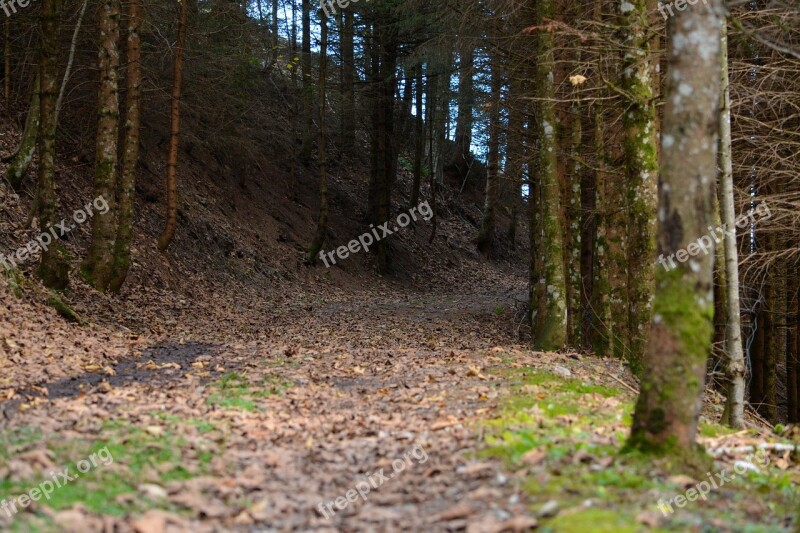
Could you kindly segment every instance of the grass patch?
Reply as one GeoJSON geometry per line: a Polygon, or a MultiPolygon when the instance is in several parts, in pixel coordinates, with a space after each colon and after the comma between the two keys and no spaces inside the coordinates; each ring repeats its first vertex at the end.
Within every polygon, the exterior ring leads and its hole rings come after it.
{"type": "MultiPolygon", "coordinates": [[[[739,478],[708,495],[708,501],[696,500],[664,518],[658,509],[659,499],[667,500],[685,494],[686,488],[671,481],[665,470],[651,457],[636,453],[620,455],[619,451],[628,436],[633,406],[617,389],[527,368],[507,370],[503,374],[512,389],[501,401],[497,416],[483,423],[487,447],[478,454],[485,458],[499,458],[511,469],[527,468],[522,487],[536,503],[531,509],[534,514],[545,501],[558,500],[561,512],[555,518],[542,520],[541,532],[562,532],[717,531],[720,523],[725,523],[729,531],[746,533],[786,531],[785,520],[796,512],[796,502],[800,500],[800,480],[796,474],[787,474],[774,468],[739,478]],[[645,511],[662,520],[658,527],[646,525],[637,520],[645,511]],[[761,514],[754,512],[755,508],[762,509],[761,514]]],[[[710,438],[736,432],[718,424],[702,423],[699,433],[710,438]]]]}
{"type": "MultiPolygon", "coordinates": [[[[56,472],[63,472],[65,467],[74,479],[55,489],[44,504],[56,511],[71,508],[80,503],[95,513],[117,516],[143,512],[153,507],[179,513],[184,511],[166,501],[151,501],[137,492],[143,482],[164,486],[173,481],[181,481],[210,474],[210,464],[224,446],[224,437],[210,424],[198,419],[183,419],[175,415],[153,412],[152,419],[166,424],[140,427],[125,419],[113,419],[106,421],[97,440],[61,440],[55,437],[47,443],[56,472]],[[189,441],[184,436],[191,432],[193,427],[198,434],[209,436],[189,441]],[[82,474],[78,467],[78,463],[87,459],[91,467],[82,474]]],[[[3,457],[0,466],[12,457],[23,453],[42,440],[42,434],[37,428],[24,429],[0,434],[3,457]]],[[[29,479],[13,482],[8,479],[0,480],[0,500],[18,497],[52,478],[50,471],[41,471],[29,479]]],[[[45,514],[25,513],[16,514],[12,530],[25,531],[53,531],[57,530],[45,514]]]]}
{"type": "Polygon", "coordinates": [[[245,376],[231,372],[222,376],[217,384],[212,387],[213,392],[207,400],[207,404],[222,409],[242,410],[250,412],[257,411],[260,407],[258,400],[272,396],[281,394],[293,385],[290,381],[282,381],[275,376],[267,376],[262,378],[255,383],[251,383],[245,376]]]}

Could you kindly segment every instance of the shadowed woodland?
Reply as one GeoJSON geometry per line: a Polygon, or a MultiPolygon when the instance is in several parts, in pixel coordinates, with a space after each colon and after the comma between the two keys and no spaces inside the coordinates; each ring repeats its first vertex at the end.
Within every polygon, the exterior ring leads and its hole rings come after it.
{"type": "Polygon", "coordinates": [[[567,532],[710,531],[800,533],[800,10],[791,0],[635,0],[327,1],[295,0],[0,0],[3,49],[0,128],[0,530],[28,532],[365,531],[567,532]]]}

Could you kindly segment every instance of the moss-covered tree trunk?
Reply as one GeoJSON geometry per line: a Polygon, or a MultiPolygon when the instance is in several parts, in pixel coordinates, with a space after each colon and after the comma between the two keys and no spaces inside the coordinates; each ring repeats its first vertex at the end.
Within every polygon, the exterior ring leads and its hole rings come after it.
{"type": "MultiPolygon", "coordinates": [[[[41,229],[45,231],[53,227],[56,222],[55,188],[56,128],[55,108],[57,99],[59,34],[62,5],[61,0],[42,0],[40,20],[42,40],[39,67],[40,91],[40,108],[39,131],[37,146],[39,156],[37,206],[41,229]]],[[[69,259],[66,251],[58,242],[54,242],[42,254],[38,274],[46,286],[55,289],[64,289],[68,285],[69,259]]]]}
{"type": "MultiPolygon", "coordinates": [[[[710,0],[708,5],[700,3],[677,13],[668,23],[668,63],[662,143],[658,220],[658,252],[667,256],[679,253],[708,232],[708,227],[713,221],[713,186],[717,172],[718,114],[720,88],[719,61],[722,15],[721,0],[710,0]]],[[[659,268],[656,275],[656,294],[639,395],[635,410],[629,446],[642,451],[673,454],[696,460],[696,434],[708,360],[713,334],[713,248],[710,254],[698,253],[669,271],[659,268]]]]}
{"type": "Polygon", "coordinates": [[[40,75],[37,73],[34,82],[29,110],[26,120],[20,145],[13,157],[7,170],[6,177],[11,185],[15,190],[19,190],[20,187],[36,151],[36,146],[40,123],[40,75]]]}
{"type": "Polygon", "coordinates": [[[562,125],[565,130],[563,133],[564,145],[561,151],[565,158],[564,165],[565,169],[562,200],[564,208],[564,257],[568,316],[567,321],[567,341],[570,346],[577,347],[582,346],[582,296],[583,286],[581,274],[582,230],[581,212],[582,170],[580,154],[582,139],[582,119],[579,99],[576,95],[572,101],[568,114],[569,118],[562,125]]]}
{"type": "Polygon", "coordinates": [[[83,268],[84,275],[92,286],[99,291],[108,290],[113,268],[115,231],[114,204],[117,182],[119,109],[118,75],[119,63],[119,38],[120,0],[102,0],[98,6],[99,52],[99,63],[100,80],[98,94],[98,115],[96,141],[96,159],[93,183],[94,198],[104,198],[111,208],[104,214],[97,213],[92,219],[92,236],[89,254],[83,268]]]}
{"type": "Polygon", "coordinates": [[[627,254],[628,320],[628,360],[631,367],[637,374],[641,369],[641,361],[646,348],[647,328],[651,315],[654,287],[655,255],[656,246],[655,241],[658,166],[656,143],[656,114],[652,76],[653,70],[651,55],[647,0],[630,0],[620,4],[622,26],[626,37],[623,50],[621,87],[628,97],[623,111],[624,147],[624,165],[626,181],[628,222],[627,227],[628,240],[627,254]]]}
{"type": "Polygon", "coordinates": [[[114,292],[119,292],[127,277],[130,267],[134,220],[136,172],[139,155],[141,84],[142,80],[141,65],[141,44],[142,0],[128,0],[127,40],[126,61],[127,66],[126,87],[126,109],[122,155],[123,159],[117,198],[118,225],[114,247],[114,257],[112,275],[109,288],[114,292]]]}
{"type": "Polygon", "coordinates": [[[320,201],[316,232],[306,258],[309,263],[315,263],[318,255],[326,240],[329,210],[327,169],[326,136],[325,120],[326,102],[328,28],[326,18],[322,15],[320,25],[321,31],[319,77],[318,81],[319,107],[318,125],[319,129],[318,150],[319,184],[319,191],[320,201]]]}
{"type": "Polygon", "coordinates": [[[557,350],[563,348],[566,342],[567,311],[560,200],[560,190],[557,169],[553,37],[550,31],[543,28],[545,21],[553,18],[553,0],[541,0],[536,7],[536,25],[539,29],[535,35],[536,68],[531,91],[535,103],[534,126],[538,143],[538,150],[534,170],[540,182],[541,200],[532,211],[540,211],[539,220],[531,223],[532,231],[540,232],[538,240],[541,247],[542,262],[541,270],[532,266],[532,272],[541,271],[541,276],[533,276],[532,282],[537,288],[533,291],[538,301],[531,302],[534,347],[543,350],[557,350]]]}
{"type": "Polygon", "coordinates": [[[483,214],[477,240],[478,250],[486,257],[490,256],[493,246],[493,240],[495,217],[495,211],[498,193],[500,164],[500,97],[502,86],[502,76],[499,65],[493,63],[491,77],[491,92],[489,106],[489,132],[487,162],[487,174],[483,214]]]}

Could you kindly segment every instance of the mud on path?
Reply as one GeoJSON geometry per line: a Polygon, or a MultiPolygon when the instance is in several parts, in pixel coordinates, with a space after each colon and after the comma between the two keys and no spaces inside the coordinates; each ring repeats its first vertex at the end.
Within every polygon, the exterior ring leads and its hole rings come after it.
{"type": "MultiPolygon", "coordinates": [[[[408,531],[521,531],[533,523],[517,478],[495,461],[480,458],[482,420],[491,414],[504,387],[497,371],[514,360],[536,357],[516,342],[518,294],[497,295],[392,297],[310,304],[303,315],[271,327],[269,338],[254,342],[159,344],[109,367],[49,383],[39,397],[24,395],[2,427],[7,463],[0,475],[19,487],[36,486],[44,472],[72,465],[105,445],[115,460],[74,482],[52,506],[36,503],[14,518],[17,527],[83,531],[408,531]],[[69,502],[72,491],[94,496],[69,502]]],[[[3,512],[4,526],[13,525],[3,512]]]]}

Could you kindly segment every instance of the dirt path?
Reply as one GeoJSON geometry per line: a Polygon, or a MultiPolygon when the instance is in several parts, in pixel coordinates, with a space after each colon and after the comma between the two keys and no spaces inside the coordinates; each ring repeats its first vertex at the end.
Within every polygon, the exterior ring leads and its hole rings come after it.
{"type": "Polygon", "coordinates": [[[77,531],[101,530],[114,524],[118,531],[249,530],[437,531],[522,529],[531,523],[523,494],[513,476],[503,472],[499,462],[480,460],[481,421],[495,406],[502,384],[485,369],[501,361],[491,349],[501,342],[510,347],[515,333],[515,294],[495,296],[393,298],[311,305],[307,315],[273,328],[274,340],[242,344],[157,345],[108,369],[47,384],[48,396],[18,405],[6,429],[9,477],[23,485],[36,479],[37,465],[60,470],[106,447],[114,460],[58,491],[94,492],[113,503],[86,502],[57,512],[37,503],[15,519],[47,529],[47,514],[61,528],[74,524],[77,531]]]}

